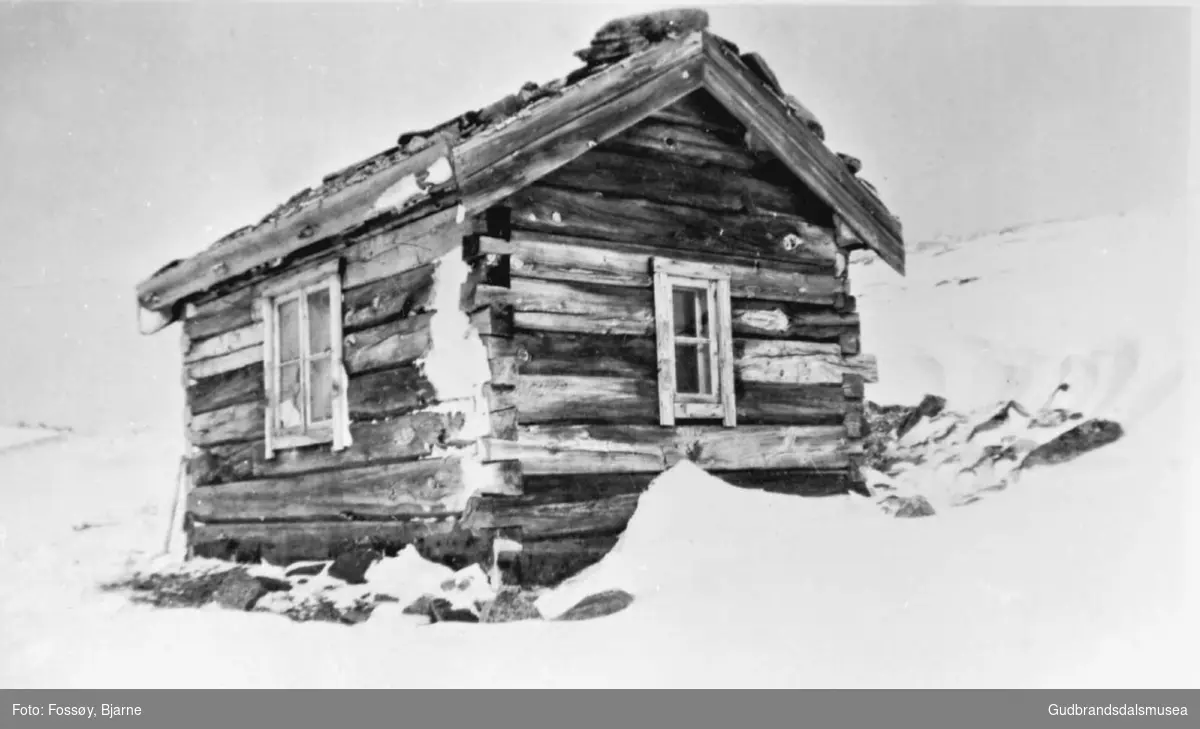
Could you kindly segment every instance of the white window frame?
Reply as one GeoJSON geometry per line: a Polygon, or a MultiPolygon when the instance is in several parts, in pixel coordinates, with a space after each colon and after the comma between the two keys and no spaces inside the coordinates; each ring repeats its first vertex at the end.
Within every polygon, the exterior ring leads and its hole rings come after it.
{"type": "Polygon", "coordinates": [[[263,362],[264,366],[264,382],[267,399],[265,414],[265,456],[272,459],[277,450],[329,443],[335,452],[350,446],[347,388],[347,377],[343,363],[342,292],[339,260],[332,260],[270,283],[262,288],[259,303],[264,330],[263,362]],[[299,428],[280,429],[277,416],[279,411],[280,331],[278,320],[280,305],[293,300],[299,300],[301,343],[301,382],[305,406],[303,418],[304,424],[299,428]],[[307,298],[312,292],[328,289],[329,294],[331,398],[331,418],[310,423],[308,409],[311,402],[309,367],[312,359],[309,352],[308,303],[307,298]]]}
{"type": "Polygon", "coordinates": [[[734,383],[734,361],[729,269],[715,264],[707,264],[655,257],[652,261],[654,282],[655,311],[658,363],[658,384],[660,425],[673,426],[678,419],[720,419],[725,427],[735,427],[737,423],[734,383]],[[674,292],[676,288],[698,289],[707,291],[709,311],[710,378],[715,391],[710,394],[678,393],[676,387],[676,341],[674,321],[674,292]]]}

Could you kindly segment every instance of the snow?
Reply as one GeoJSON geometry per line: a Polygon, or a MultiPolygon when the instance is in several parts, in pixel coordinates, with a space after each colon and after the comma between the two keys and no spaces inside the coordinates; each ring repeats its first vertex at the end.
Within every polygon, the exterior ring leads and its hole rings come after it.
{"type": "MultiPolygon", "coordinates": [[[[942,242],[912,253],[908,279],[899,278],[878,261],[853,266],[864,324],[864,348],[880,359],[881,381],[867,392],[876,402],[915,404],[926,392],[947,397],[950,410],[980,412],[1012,398],[1034,413],[1064,378],[1071,386],[1052,405],[1121,421],[1126,437],[1069,463],[1029,470],[1014,486],[971,505],[940,509],[935,517],[895,520],[863,496],[807,499],[736,489],[684,462],[654,481],[611,556],[539,600],[539,608],[556,615],[580,597],[612,587],[636,596],[628,610],[594,621],[424,625],[387,604],[359,626],[293,622],[276,615],[218,609],[155,609],[96,587],[159,554],[167,531],[181,444],[178,438],[150,432],[91,438],[74,435],[31,448],[0,452],[0,485],[7,499],[0,522],[0,685],[15,687],[516,687],[525,686],[748,687],[1188,686],[1196,684],[1194,521],[1194,479],[1183,416],[1191,402],[1185,379],[1183,215],[1171,210],[1042,225],[965,241],[942,242]]],[[[416,588],[421,565],[389,562],[367,578],[416,588]]]]}

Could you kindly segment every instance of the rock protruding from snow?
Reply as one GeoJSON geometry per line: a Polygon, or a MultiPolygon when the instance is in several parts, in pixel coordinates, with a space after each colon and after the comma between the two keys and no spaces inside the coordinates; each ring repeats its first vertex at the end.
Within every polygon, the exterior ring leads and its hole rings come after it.
{"type": "Polygon", "coordinates": [[[932,505],[926,498],[920,495],[906,496],[890,495],[881,500],[880,504],[885,512],[898,518],[910,518],[932,516],[936,513],[932,505]]]}
{"type": "Polygon", "coordinates": [[[589,620],[614,614],[627,608],[634,602],[634,596],[623,590],[614,589],[587,596],[556,619],[562,621],[570,621],[589,620]]]}
{"type": "Polygon", "coordinates": [[[339,555],[328,568],[327,574],[331,577],[342,580],[349,584],[357,585],[366,583],[365,575],[370,566],[379,560],[382,555],[375,550],[363,548],[347,551],[339,555]]]}
{"type": "Polygon", "coordinates": [[[502,623],[541,619],[542,617],[535,604],[533,596],[526,591],[515,587],[505,587],[498,592],[493,600],[486,604],[480,614],[480,622],[487,623],[502,623]]]}
{"type": "Polygon", "coordinates": [[[213,595],[214,601],[226,608],[245,611],[253,608],[260,598],[269,592],[266,586],[243,570],[235,569],[228,572],[222,580],[213,595]]]}
{"type": "Polygon", "coordinates": [[[917,406],[908,412],[900,422],[896,430],[896,438],[902,438],[910,431],[924,418],[932,418],[941,413],[946,404],[945,398],[927,394],[917,406]]]}
{"type": "Polygon", "coordinates": [[[1122,437],[1124,433],[1120,424],[1110,420],[1094,419],[1080,424],[1032,450],[1022,463],[1022,468],[1029,468],[1033,466],[1056,464],[1072,460],[1085,453],[1114,442],[1122,437]]]}

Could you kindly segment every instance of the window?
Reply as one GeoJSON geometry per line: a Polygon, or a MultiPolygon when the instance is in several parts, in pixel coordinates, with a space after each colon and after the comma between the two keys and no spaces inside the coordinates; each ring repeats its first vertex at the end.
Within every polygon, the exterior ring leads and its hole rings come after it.
{"type": "Polygon", "coordinates": [[[734,394],[729,272],[721,266],[654,258],[654,283],[659,375],[658,384],[661,425],[673,425],[677,419],[719,419],[728,427],[736,426],[736,410],[734,394]]]}
{"type": "Polygon", "coordinates": [[[267,398],[266,421],[266,453],[272,458],[275,450],[331,442],[335,451],[349,446],[345,375],[342,363],[341,292],[338,262],[334,261],[264,287],[261,310],[264,327],[264,373],[267,398]]]}

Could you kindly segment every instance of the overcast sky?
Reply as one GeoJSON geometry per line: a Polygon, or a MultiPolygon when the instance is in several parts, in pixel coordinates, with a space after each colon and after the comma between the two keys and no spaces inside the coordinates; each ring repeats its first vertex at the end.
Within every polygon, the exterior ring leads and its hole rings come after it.
{"type": "MultiPolygon", "coordinates": [[[[524,81],[557,78],[578,65],[572,55],[606,19],[631,12],[630,6],[305,4],[227,5],[34,3],[0,6],[0,306],[10,315],[0,327],[7,349],[0,357],[0,423],[26,417],[81,423],[178,420],[177,330],[142,339],[135,334],[132,286],[171,258],[189,255],[232,229],[256,220],[284,199],[330,172],[389,146],[402,130],[427,127],[516,90],[524,81]]],[[[784,86],[822,119],[831,148],[858,156],[888,205],[902,218],[909,243],[928,236],[991,229],[1014,223],[1122,210],[1184,193],[1189,123],[1189,20],[1186,9],[910,7],[879,8],[780,6],[711,8],[711,29],[768,60],[784,86]]]]}

